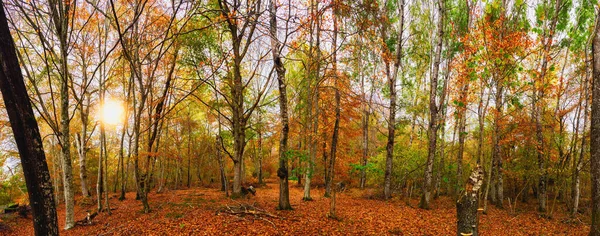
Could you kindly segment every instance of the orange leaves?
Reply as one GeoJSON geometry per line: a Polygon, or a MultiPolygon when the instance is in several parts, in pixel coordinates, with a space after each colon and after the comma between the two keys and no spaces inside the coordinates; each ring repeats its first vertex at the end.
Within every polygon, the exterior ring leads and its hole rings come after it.
{"type": "MultiPolygon", "coordinates": [[[[149,214],[142,214],[134,192],[127,193],[127,200],[118,201],[116,197],[110,197],[111,205],[115,208],[110,216],[101,212],[90,226],[77,227],[68,231],[60,231],[64,235],[93,235],[104,234],[127,235],[217,235],[225,234],[238,235],[376,235],[394,234],[417,235],[451,235],[456,229],[456,216],[455,201],[445,197],[436,200],[436,208],[429,210],[414,208],[397,199],[389,201],[372,200],[362,197],[364,191],[352,189],[338,195],[337,209],[342,221],[331,220],[326,217],[329,205],[329,198],[316,197],[314,201],[306,202],[301,200],[302,188],[290,187],[291,202],[296,210],[290,211],[276,211],[278,192],[276,180],[270,179],[266,187],[257,189],[257,196],[249,199],[232,200],[224,197],[224,194],[216,189],[206,189],[172,190],[161,193],[150,193],[150,205],[156,210],[149,214]],[[241,204],[239,203],[256,204],[278,218],[267,218],[273,223],[251,217],[241,218],[224,214],[215,215],[215,211],[221,206],[241,204]]],[[[480,215],[479,231],[483,235],[582,235],[590,230],[586,224],[569,224],[561,222],[564,216],[558,215],[552,219],[538,217],[535,211],[535,204],[519,204],[519,208],[527,210],[516,215],[510,214],[508,210],[501,210],[491,207],[486,215],[480,215]]],[[[4,235],[32,235],[31,219],[24,219],[17,217],[6,217],[0,224],[6,224],[10,229],[1,231],[4,235]]],[[[77,205],[75,211],[76,218],[82,218],[92,206],[77,205]]],[[[64,218],[64,208],[58,207],[59,221],[64,218]]],[[[324,190],[316,189],[313,196],[322,196],[324,190]]],[[[417,199],[410,199],[410,205],[416,205],[417,199]]]]}

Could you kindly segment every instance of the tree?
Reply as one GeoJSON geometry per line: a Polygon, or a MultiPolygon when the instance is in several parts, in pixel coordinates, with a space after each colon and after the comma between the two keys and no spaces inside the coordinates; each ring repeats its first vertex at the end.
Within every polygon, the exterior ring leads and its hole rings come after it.
{"type": "Polygon", "coordinates": [[[430,116],[428,130],[428,154],[425,173],[424,174],[423,193],[420,204],[420,208],[429,209],[433,169],[433,163],[435,158],[437,139],[437,131],[439,127],[438,122],[438,113],[439,109],[443,103],[439,105],[437,101],[439,71],[441,54],[442,52],[442,45],[444,33],[444,10],[445,12],[444,0],[440,0],[437,4],[439,13],[437,31],[437,43],[434,56],[433,67],[430,84],[429,97],[429,106],[430,116]]]}
{"type": "Polygon", "coordinates": [[[58,235],[59,233],[51,178],[48,168],[41,138],[38,126],[25,85],[17,57],[15,45],[11,36],[4,8],[4,3],[0,1],[0,88],[7,111],[16,144],[18,148],[27,187],[30,204],[32,208],[35,235],[58,235]]]}
{"type": "MultiPolygon", "coordinates": [[[[545,147],[546,143],[544,139],[543,131],[542,116],[545,110],[544,100],[547,84],[547,78],[549,64],[550,52],[560,15],[559,14],[565,7],[561,0],[556,0],[553,6],[554,8],[554,13],[548,9],[545,12],[552,15],[544,17],[551,19],[548,26],[545,27],[542,35],[542,49],[539,73],[539,78],[534,82],[533,91],[533,101],[532,105],[534,106],[532,110],[535,123],[536,143],[539,173],[538,192],[538,211],[542,212],[546,212],[547,193],[546,192],[547,185],[546,180],[548,178],[547,161],[547,157],[545,147]]],[[[544,2],[543,7],[550,4],[548,2],[544,2]]],[[[502,203],[502,199],[499,199],[500,206],[502,203]]]]}
{"type": "MultiPolygon", "coordinates": [[[[395,55],[392,55],[392,45],[385,45],[383,50],[384,54],[385,69],[390,95],[390,101],[388,123],[388,134],[386,148],[386,158],[384,184],[384,198],[388,199],[391,198],[391,187],[393,167],[395,131],[396,127],[396,111],[397,107],[396,100],[397,100],[396,81],[399,70],[402,66],[402,38],[404,27],[404,11],[405,5],[404,0],[400,0],[398,4],[399,16],[399,32],[396,33],[397,40],[395,50],[395,55]]],[[[389,40],[389,33],[390,23],[385,21],[381,27],[381,38],[386,41],[389,40]]],[[[387,1],[384,7],[386,17],[390,17],[391,12],[388,12],[388,7],[391,7],[392,2],[387,1]]]]}
{"type": "Polygon", "coordinates": [[[332,57],[332,71],[334,79],[335,101],[335,118],[332,136],[329,165],[328,170],[329,170],[328,179],[326,182],[326,187],[325,196],[330,196],[331,191],[333,190],[333,196],[330,214],[335,218],[335,191],[332,187],[335,175],[335,164],[338,153],[339,130],[340,126],[341,107],[341,98],[339,84],[340,76],[337,65],[338,65],[337,57],[338,45],[337,41],[339,32],[339,24],[338,19],[340,14],[339,9],[340,2],[334,0],[330,3],[332,4],[333,24],[332,57]]]}
{"type": "Polygon", "coordinates": [[[592,59],[593,67],[592,88],[591,116],[590,147],[591,157],[590,164],[591,162],[592,203],[592,215],[591,227],[589,235],[592,236],[596,236],[600,235],[600,17],[596,16],[596,24],[594,29],[592,45],[592,59]]]}
{"type": "Polygon", "coordinates": [[[303,199],[305,201],[309,201],[313,199],[310,194],[311,182],[314,171],[318,145],[319,117],[320,113],[319,108],[319,97],[320,99],[319,87],[321,80],[320,72],[321,70],[321,51],[320,47],[321,37],[321,11],[319,9],[319,0],[311,0],[310,3],[309,45],[307,62],[305,63],[307,83],[307,89],[308,94],[306,97],[307,103],[305,115],[306,128],[309,134],[307,140],[309,151],[309,158],[307,165],[305,176],[303,199]]]}
{"type": "Polygon", "coordinates": [[[274,70],[275,68],[279,89],[279,103],[281,123],[282,123],[281,134],[279,146],[279,167],[277,171],[277,176],[279,177],[280,189],[278,210],[291,210],[292,208],[289,201],[289,187],[288,180],[289,176],[288,165],[288,159],[289,155],[288,150],[288,135],[289,131],[288,112],[288,105],[285,76],[285,68],[280,54],[282,49],[277,36],[277,6],[273,0],[269,0],[270,25],[271,51],[273,58],[274,70]]]}
{"type": "MultiPolygon", "coordinates": [[[[247,143],[246,136],[246,130],[248,127],[248,122],[253,112],[259,104],[268,86],[264,86],[254,99],[250,107],[245,108],[244,104],[247,98],[245,94],[251,81],[257,77],[257,73],[253,73],[244,80],[243,72],[244,70],[243,65],[244,59],[247,55],[250,46],[254,40],[256,30],[261,12],[261,0],[253,2],[247,2],[243,5],[241,0],[218,0],[218,9],[224,19],[226,27],[225,30],[231,38],[232,54],[230,72],[225,77],[225,83],[228,88],[228,93],[219,92],[224,96],[225,100],[231,111],[231,116],[226,119],[230,123],[234,141],[233,147],[234,151],[232,155],[229,155],[234,164],[233,195],[240,196],[242,179],[244,174],[242,171],[244,150],[247,143]]],[[[268,79],[265,84],[270,84],[268,79]]]]}

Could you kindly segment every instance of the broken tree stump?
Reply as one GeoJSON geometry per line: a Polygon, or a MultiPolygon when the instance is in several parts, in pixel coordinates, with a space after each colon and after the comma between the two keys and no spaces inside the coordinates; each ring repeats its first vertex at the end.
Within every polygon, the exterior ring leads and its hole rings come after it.
{"type": "Polygon", "coordinates": [[[478,235],[478,192],[483,182],[483,172],[482,167],[478,165],[473,171],[470,176],[466,184],[465,190],[460,194],[458,200],[456,204],[457,210],[457,235],[471,235],[475,236],[478,235]]]}
{"type": "Polygon", "coordinates": [[[75,224],[79,226],[83,226],[90,225],[92,224],[92,220],[97,216],[98,212],[95,212],[91,214],[88,211],[87,214],[85,218],[81,220],[78,220],[75,224]]]}

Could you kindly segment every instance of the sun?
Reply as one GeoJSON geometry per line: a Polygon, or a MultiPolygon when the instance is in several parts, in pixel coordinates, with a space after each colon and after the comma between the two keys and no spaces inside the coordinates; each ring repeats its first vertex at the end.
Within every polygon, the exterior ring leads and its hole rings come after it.
{"type": "Polygon", "coordinates": [[[122,103],[118,101],[109,99],[107,99],[102,106],[101,111],[101,119],[104,124],[111,125],[116,125],[122,122],[123,118],[124,109],[122,103]]]}

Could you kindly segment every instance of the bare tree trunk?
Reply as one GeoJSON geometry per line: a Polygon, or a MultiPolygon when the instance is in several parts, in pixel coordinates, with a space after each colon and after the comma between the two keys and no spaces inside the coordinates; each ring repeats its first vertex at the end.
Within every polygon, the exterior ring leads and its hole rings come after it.
{"type": "MultiPolygon", "coordinates": [[[[571,217],[576,217],[579,205],[580,195],[580,176],[581,170],[583,166],[583,161],[587,147],[586,146],[586,142],[585,133],[587,129],[587,125],[589,112],[588,106],[589,96],[589,82],[588,73],[586,73],[586,77],[584,81],[584,89],[581,96],[584,100],[584,104],[582,108],[584,111],[583,127],[582,131],[581,146],[579,158],[575,157],[573,159],[573,165],[571,189],[572,206],[571,207],[571,217]]],[[[587,53],[586,56],[587,59],[587,53]]]]}
{"type": "MultiPolygon", "coordinates": [[[[332,61],[333,65],[335,98],[335,118],[332,136],[331,147],[331,151],[328,166],[329,164],[328,171],[329,171],[327,185],[325,195],[327,197],[331,195],[332,191],[335,195],[335,190],[332,189],[333,182],[335,177],[335,163],[337,155],[337,149],[339,137],[339,128],[341,108],[341,96],[339,90],[339,79],[337,67],[337,42],[339,22],[338,21],[337,2],[333,1],[333,39],[332,46],[333,56],[332,61]]],[[[335,206],[332,206],[333,212],[335,214],[335,206]]]]}
{"type": "Polygon", "coordinates": [[[478,236],[478,193],[483,183],[484,174],[482,168],[478,166],[472,173],[466,185],[464,193],[460,194],[458,200],[456,204],[457,208],[457,236],[465,235],[469,235],[478,236]]]}
{"type": "Polygon", "coordinates": [[[591,167],[591,175],[592,189],[591,193],[592,197],[592,214],[591,227],[589,235],[592,236],[596,236],[600,235],[600,17],[596,17],[597,19],[596,25],[594,31],[592,44],[593,60],[592,101],[591,108],[591,122],[590,143],[591,161],[590,159],[591,167]]]}
{"type": "MultiPolygon", "coordinates": [[[[104,147],[100,150],[104,153],[100,156],[100,160],[104,162],[103,165],[103,169],[100,170],[103,171],[103,176],[102,181],[104,193],[105,201],[104,208],[105,206],[106,211],[109,215],[111,214],[109,200],[108,176],[108,157],[107,144],[105,131],[104,124],[101,123],[101,146],[103,146],[104,147]]],[[[100,199],[103,197],[99,194],[98,199],[100,199]]],[[[100,96],[104,97],[104,94],[100,96]]],[[[104,91],[101,92],[104,93],[104,91]]]]}
{"type": "MultiPolygon", "coordinates": [[[[469,84],[470,82],[466,79],[462,79],[460,86],[461,90],[459,93],[459,104],[457,108],[457,114],[456,118],[458,127],[458,139],[457,162],[456,184],[455,189],[456,194],[458,195],[460,189],[463,185],[463,159],[465,143],[466,133],[466,120],[467,100],[469,92],[469,84]]],[[[468,17],[467,18],[467,29],[470,31],[472,28],[472,23],[473,23],[471,11],[473,3],[467,0],[466,3],[468,17]]],[[[478,149],[478,153],[476,158],[478,166],[480,163],[480,154],[478,149]]],[[[480,126],[483,122],[480,117],[480,126]]],[[[480,97],[480,101],[482,101],[484,97],[480,97]]],[[[483,130],[483,126],[480,129],[481,133],[483,130]]],[[[467,70],[470,72],[473,70],[469,69],[467,70]]]]}
{"type": "Polygon", "coordinates": [[[0,88],[14,137],[19,153],[25,180],[28,191],[27,191],[32,211],[35,235],[58,235],[59,233],[51,178],[48,168],[41,138],[36,120],[22,75],[16,53],[14,42],[11,36],[4,10],[4,4],[0,2],[0,88]]]}
{"type": "MultiPolygon", "coordinates": [[[[436,174],[435,193],[434,198],[438,198],[441,194],[441,189],[442,179],[445,173],[445,139],[442,134],[439,147],[437,151],[440,157],[440,161],[438,165],[438,169],[436,174]]],[[[445,135],[445,130],[446,126],[445,124],[446,120],[447,104],[445,103],[447,95],[447,84],[450,71],[446,71],[446,75],[444,77],[443,90],[440,98],[440,102],[438,106],[438,110],[441,110],[441,118],[439,124],[442,128],[441,133],[445,135]]]]}
{"type": "MultiPolygon", "coordinates": [[[[217,159],[219,165],[220,175],[221,187],[221,191],[225,191],[226,197],[229,197],[228,183],[226,174],[225,173],[225,165],[221,148],[222,148],[223,141],[221,135],[222,129],[222,125],[220,108],[218,106],[217,109],[217,116],[218,128],[217,133],[215,139],[216,140],[215,147],[217,159]]],[[[216,103],[219,103],[219,95],[215,90],[215,97],[216,103]]]]}
{"type": "Polygon", "coordinates": [[[291,210],[292,208],[289,201],[289,187],[288,178],[289,174],[288,167],[288,135],[289,131],[287,101],[287,96],[285,78],[285,70],[282,59],[280,55],[281,47],[280,43],[277,37],[277,6],[273,0],[269,0],[270,25],[271,49],[275,70],[277,74],[277,78],[279,87],[279,97],[280,115],[282,126],[279,148],[279,167],[277,173],[280,185],[279,188],[279,201],[278,210],[291,210]]]}
{"type": "Polygon", "coordinates": [[[103,143],[104,137],[104,130],[103,125],[101,125],[100,136],[101,147],[100,148],[100,154],[98,160],[98,169],[96,187],[97,194],[96,198],[97,202],[97,211],[100,212],[103,210],[102,198],[104,189],[103,186],[104,173],[103,168],[104,168],[102,155],[103,156],[105,147],[103,143]]]}
{"type": "Polygon", "coordinates": [[[71,19],[69,18],[70,14],[70,8],[72,4],[70,2],[64,3],[51,0],[49,3],[50,12],[59,42],[60,55],[59,62],[59,73],[61,81],[60,86],[60,140],[63,162],[63,175],[65,202],[66,213],[65,214],[65,229],[70,229],[74,227],[74,199],[73,182],[72,165],[70,147],[70,126],[69,103],[69,85],[70,75],[68,67],[68,54],[69,48],[68,35],[71,19]]]}
{"type": "MultiPolygon", "coordinates": [[[[128,128],[128,120],[129,116],[128,107],[127,108],[126,106],[124,118],[125,116],[125,121],[123,125],[120,142],[119,153],[119,165],[121,166],[120,173],[116,173],[118,177],[120,174],[121,180],[121,189],[120,193],[119,200],[125,200],[125,188],[126,184],[125,171],[126,168],[124,164],[124,145],[125,133],[127,132],[128,128]]],[[[127,106],[129,101],[131,92],[131,83],[133,83],[133,79],[130,79],[130,84],[128,89],[127,100],[127,106]]]]}
{"type": "Polygon", "coordinates": [[[504,88],[500,81],[497,81],[496,84],[495,106],[496,111],[494,115],[494,130],[493,139],[492,166],[491,173],[495,179],[495,183],[493,180],[489,182],[492,183],[492,199],[495,200],[496,205],[501,208],[503,207],[503,180],[502,157],[502,145],[500,144],[503,136],[501,129],[501,117],[503,113],[503,92],[504,88]]]}
{"type": "Polygon", "coordinates": [[[311,0],[311,5],[310,10],[313,17],[311,20],[311,28],[310,49],[311,60],[309,64],[310,72],[308,82],[308,90],[313,92],[308,97],[308,102],[309,106],[307,123],[310,123],[309,127],[312,128],[309,138],[309,158],[308,167],[305,174],[305,180],[303,198],[304,201],[309,201],[313,199],[310,194],[311,182],[317,154],[318,140],[319,108],[319,95],[320,67],[321,60],[320,41],[320,25],[319,2],[318,0],[311,0]],[[315,45],[312,44],[313,37],[312,34],[316,30],[315,45]]]}
{"type": "MultiPolygon", "coordinates": [[[[404,0],[400,0],[399,14],[400,18],[399,36],[396,51],[396,56],[394,60],[394,66],[393,73],[390,69],[389,62],[386,61],[386,73],[388,80],[388,84],[390,91],[390,109],[388,121],[388,138],[386,146],[386,160],[384,182],[384,198],[388,199],[391,198],[391,186],[393,166],[395,130],[396,120],[395,118],[396,114],[396,92],[396,80],[399,69],[401,67],[402,51],[402,36],[404,28],[404,0]]],[[[384,27],[383,38],[388,38],[386,27],[384,27]]]]}
{"type": "MultiPolygon", "coordinates": [[[[465,84],[463,85],[459,96],[459,100],[462,104],[457,108],[458,136],[457,166],[456,181],[456,185],[455,190],[457,194],[463,185],[462,181],[463,171],[463,157],[465,145],[466,131],[466,110],[467,106],[466,100],[468,93],[469,85],[467,81],[464,81],[465,84]]],[[[477,162],[479,165],[479,155],[477,158],[477,162]]],[[[483,127],[481,127],[479,132],[483,132],[482,131],[483,127]]],[[[480,138],[481,142],[484,140],[480,138]]],[[[479,134],[482,136],[483,134],[479,134]]]]}
{"type": "Polygon", "coordinates": [[[369,104],[366,103],[366,94],[364,90],[365,88],[365,78],[361,75],[361,84],[363,104],[363,109],[362,114],[363,112],[362,123],[362,149],[361,167],[362,165],[360,176],[360,188],[364,190],[366,183],[366,168],[369,151],[369,144],[368,146],[369,138],[369,104]]]}
{"type": "Polygon", "coordinates": [[[547,73],[548,60],[553,40],[554,33],[558,19],[558,15],[561,9],[561,0],[556,0],[555,7],[554,16],[550,23],[550,29],[544,29],[543,47],[540,75],[541,85],[539,89],[534,84],[533,98],[535,127],[536,131],[537,151],[539,173],[538,194],[538,212],[546,212],[547,199],[547,195],[546,191],[547,185],[546,181],[548,173],[547,172],[545,143],[543,133],[543,127],[542,122],[545,105],[543,103],[545,93],[544,89],[545,85],[545,77],[547,73]]]}
{"type": "MultiPolygon", "coordinates": [[[[259,151],[258,158],[258,183],[259,185],[263,185],[264,184],[263,175],[263,158],[264,154],[262,141],[263,141],[262,134],[262,126],[259,130],[258,135],[259,136],[258,141],[258,153],[259,151]]],[[[260,114],[259,112],[259,116],[260,118],[260,114]]]]}
{"type": "Polygon", "coordinates": [[[87,152],[87,141],[88,137],[87,134],[89,110],[90,95],[87,96],[84,94],[81,99],[82,104],[80,104],[79,108],[81,120],[81,130],[80,134],[77,134],[77,138],[76,140],[78,152],[79,159],[80,175],[79,173],[82,195],[84,197],[89,197],[90,195],[88,187],[87,178],[87,170],[86,166],[87,152]],[[87,97],[87,106],[82,102],[87,97]]]}
{"type": "Polygon", "coordinates": [[[242,80],[242,62],[251,43],[259,20],[257,20],[262,12],[261,7],[261,0],[251,3],[248,2],[246,8],[247,14],[240,19],[237,15],[241,15],[238,8],[241,3],[237,0],[232,3],[225,0],[218,0],[219,11],[225,16],[225,20],[227,27],[227,31],[231,37],[231,41],[233,58],[231,72],[227,84],[230,97],[227,102],[231,110],[231,128],[234,141],[234,154],[230,156],[234,164],[233,196],[241,196],[241,184],[245,173],[242,170],[244,149],[246,144],[246,136],[245,132],[248,120],[259,103],[264,92],[264,90],[260,92],[253,105],[246,110],[244,107],[245,99],[245,92],[248,83],[242,80]],[[240,26],[239,20],[246,22],[240,26]]]}
{"type": "Polygon", "coordinates": [[[433,65],[433,69],[430,83],[429,106],[430,115],[428,131],[428,156],[424,176],[423,193],[420,204],[420,208],[429,209],[431,190],[433,166],[436,151],[437,141],[438,119],[438,112],[439,108],[436,101],[440,62],[444,32],[443,28],[444,18],[444,0],[440,0],[438,3],[438,10],[440,14],[437,29],[437,42],[435,55],[433,65]]]}
{"type": "Polygon", "coordinates": [[[189,189],[191,186],[191,154],[192,156],[191,148],[192,144],[191,139],[192,141],[191,133],[191,129],[192,121],[189,106],[188,108],[188,134],[187,155],[188,160],[187,167],[187,188],[189,189]]]}

